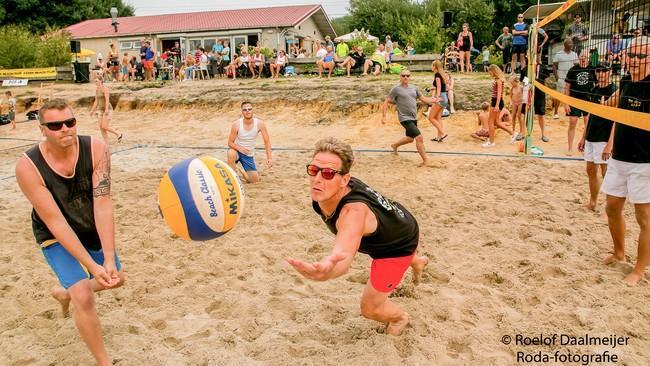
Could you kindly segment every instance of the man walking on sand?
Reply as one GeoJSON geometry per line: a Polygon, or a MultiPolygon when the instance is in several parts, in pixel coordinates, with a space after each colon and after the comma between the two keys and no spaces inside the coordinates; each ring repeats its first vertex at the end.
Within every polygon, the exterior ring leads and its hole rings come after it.
{"type": "Polygon", "coordinates": [[[253,110],[253,103],[246,101],[241,103],[242,118],[232,123],[228,140],[227,162],[233,169],[238,170],[237,163],[240,163],[245,172],[240,172],[245,180],[250,183],[256,183],[260,181],[260,178],[254,158],[257,135],[261,132],[264,142],[267,159],[266,163],[268,168],[272,168],[272,153],[270,139],[266,125],[262,120],[254,117],[253,110]]]}
{"type": "MultiPolygon", "coordinates": [[[[614,253],[605,259],[605,264],[625,260],[625,217],[623,213],[626,198],[634,205],[635,216],[640,228],[638,239],[638,252],[636,265],[633,270],[623,281],[629,285],[635,285],[645,277],[645,269],[650,263],[650,131],[618,123],[614,123],[613,151],[601,189],[607,195],[606,210],[610,232],[614,245],[614,253]]],[[[619,108],[650,114],[650,42],[650,38],[641,36],[633,39],[626,53],[630,77],[622,78],[619,90],[605,103],[612,106],[618,104],[619,108]]]]}
{"type": "Polygon", "coordinates": [[[32,205],[32,227],[35,238],[47,262],[61,284],[52,288],[52,296],[60,302],[65,316],[71,302],[74,307],[74,321],[82,338],[100,366],[112,365],[104,345],[101,326],[97,311],[94,292],[120,287],[125,281],[115,246],[114,214],[111,199],[110,157],[108,145],[101,140],[86,136],[77,136],[76,120],[71,109],[63,100],[55,99],[44,104],[39,111],[40,132],[46,139],[28,150],[18,161],[16,167],[16,177],[19,187],[32,205]]]}
{"type": "Polygon", "coordinates": [[[388,299],[390,295],[398,286],[409,267],[413,268],[413,281],[417,285],[429,258],[415,254],[419,244],[419,229],[417,221],[407,209],[399,203],[386,198],[358,179],[351,176],[350,170],[355,160],[350,145],[333,138],[327,138],[317,142],[311,163],[306,166],[309,177],[312,206],[332,233],[336,235],[335,244],[331,254],[318,262],[309,263],[289,257],[288,262],[304,277],[318,281],[324,281],[342,276],[349,271],[352,261],[357,252],[368,254],[373,259],[370,270],[370,277],[363,291],[360,307],[363,317],[387,324],[387,333],[396,336],[400,335],[409,322],[409,316],[388,299]]]}
{"type": "Polygon", "coordinates": [[[419,91],[417,87],[409,84],[411,73],[408,69],[403,69],[400,74],[400,84],[393,87],[385,99],[382,110],[382,124],[386,124],[386,115],[389,104],[395,104],[397,108],[398,118],[400,123],[405,129],[405,136],[391,145],[394,154],[397,154],[397,150],[401,146],[415,141],[417,151],[422,159],[422,165],[427,165],[428,161],[424,145],[424,141],[420,131],[417,126],[417,100],[429,105],[439,102],[441,98],[431,98],[423,96],[419,91]]]}

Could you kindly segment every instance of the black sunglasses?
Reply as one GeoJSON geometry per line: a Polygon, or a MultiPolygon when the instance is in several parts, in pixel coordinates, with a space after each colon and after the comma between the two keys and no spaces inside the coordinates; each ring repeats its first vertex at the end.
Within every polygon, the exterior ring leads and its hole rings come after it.
{"type": "Polygon", "coordinates": [[[412,76],[409,74],[405,75],[401,75],[399,76],[409,78],[412,76]]]}
{"type": "Polygon", "coordinates": [[[310,176],[315,176],[320,172],[323,179],[328,180],[332,180],[336,174],[345,175],[342,172],[334,169],[328,168],[322,168],[312,164],[307,164],[309,165],[306,165],[307,174],[310,176]]]}
{"type": "Polygon", "coordinates": [[[640,53],[627,53],[627,56],[630,58],[635,58],[642,59],[647,58],[650,54],[640,53]]]}
{"type": "Polygon", "coordinates": [[[76,122],[76,118],[72,117],[63,121],[55,121],[51,122],[41,123],[41,125],[46,126],[49,130],[54,131],[60,131],[65,123],[66,127],[71,128],[75,126],[77,121],[76,122]]]}

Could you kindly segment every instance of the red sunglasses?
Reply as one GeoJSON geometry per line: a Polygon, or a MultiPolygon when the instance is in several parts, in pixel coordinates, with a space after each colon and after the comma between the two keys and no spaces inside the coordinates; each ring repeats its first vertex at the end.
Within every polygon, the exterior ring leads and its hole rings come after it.
{"type": "Polygon", "coordinates": [[[323,179],[328,180],[332,180],[337,173],[341,175],[345,174],[340,171],[329,168],[322,168],[312,164],[308,164],[307,166],[306,164],[307,174],[310,176],[315,176],[320,172],[323,179]]]}
{"type": "Polygon", "coordinates": [[[41,123],[41,125],[46,126],[49,130],[53,131],[57,131],[61,130],[64,124],[69,128],[71,128],[75,126],[77,121],[76,122],[76,118],[72,117],[63,121],[55,121],[51,122],[41,123]]]}

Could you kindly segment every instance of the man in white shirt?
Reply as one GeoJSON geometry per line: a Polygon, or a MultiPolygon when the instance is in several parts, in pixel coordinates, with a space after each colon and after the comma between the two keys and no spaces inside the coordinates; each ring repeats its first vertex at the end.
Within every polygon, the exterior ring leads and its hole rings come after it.
{"type": "MultiPolygon", "coordinates": [[[[565,94],[565,78],[569,69],[578,63],[578,55],[572,50],[573,44],[569,38],[564,41],[564,49],[553,56],[553,72],[557,81],[556,89],[560,94],[565,94]]],[[[558,119],[558,109],[560,104],[559,100],[553,100],[554,119],[558,119]]]]}
{"type": "Polygon", "coordinates": [[[234,169],[239,171],[247,182],[252,183],[256,183],[260,181],[260,177],[258,173],[254,158],[255,146],[257,136],[261,131],[265,147],[267,159],[267,167],[271,169],[272,163],[272,156],[270,138],[265,124],[262,120],[253,117],[253,106],[251,102],[245,101],[241,103],[242,118],[232,123],[228,141],[229,148],[227,152],[227,156],[228,164],[234,169]],[[240,163],[243,168],[243,172],[238,168],[237,163],[240,163]]]}

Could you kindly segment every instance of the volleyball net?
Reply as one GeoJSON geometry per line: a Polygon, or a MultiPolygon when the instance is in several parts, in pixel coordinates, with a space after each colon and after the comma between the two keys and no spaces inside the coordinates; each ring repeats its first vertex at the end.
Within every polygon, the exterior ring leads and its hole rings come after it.
{"type": "MultiPolygon", "coordinates": [[[[527,77],[532,86],[525,98],[527,132],[525,142],[525,150],[528,155],[533,144],[532,135],[535,117],[535,95],[543,97],[540,93],[544,93],[547,100],[553,99],[564,105],[619,123],[650,131],[650,113],[618,108],[618,100],[611,100],[606,106],[603,96],[595,92],[596,85],[613,84],[617,91],[622,81],[629,77],[630,56],[638,57],[636,61],[650,63],[650,57],[644,57],[650,50],[650,45],[638,46],[648,42],[648,33],[650,29],[650,0],[569,0],[562,4],[538,4],[534,9],[533,22],[529,30],[529,41],[527,65],[527,77]],[[580,57],[593,74],[592,80],[567,80],[568,69],[579,62],[580,57]],[[565,88],[567,81],[593,85],[593,89],[584,87],[578,95],[569,95],[565,88]]],[[[642,88],[650,88],[650,84],[643,83],[642,88]]]]}

